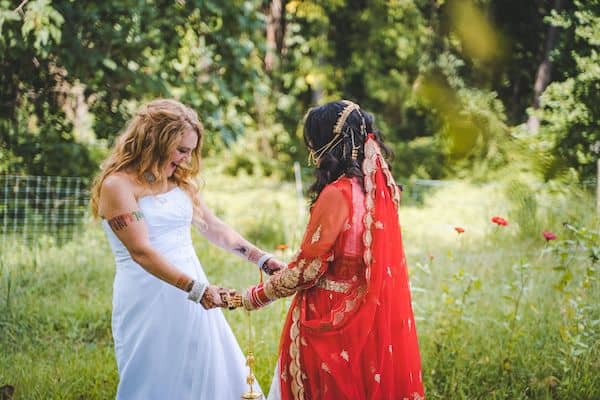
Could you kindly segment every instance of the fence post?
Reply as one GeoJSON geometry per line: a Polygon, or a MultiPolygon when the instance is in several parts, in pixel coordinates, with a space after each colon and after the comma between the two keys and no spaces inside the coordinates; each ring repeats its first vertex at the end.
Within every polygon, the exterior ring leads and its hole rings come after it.
{"type": "Polygon", "coordinates": [[[293,165],[294,169],[295,183],[299,218],[302,219],[304,212],[303,189],[301,174],[301,170],[299,162],[295,161],[293,165]]]}
{"type": "Polygon", "coordinates": [[[596,182],[597,196],[596,200],[597,204],[597,213],[600,217],[600,158],[598,158],[597,163],[597,175],[596,182]]]}

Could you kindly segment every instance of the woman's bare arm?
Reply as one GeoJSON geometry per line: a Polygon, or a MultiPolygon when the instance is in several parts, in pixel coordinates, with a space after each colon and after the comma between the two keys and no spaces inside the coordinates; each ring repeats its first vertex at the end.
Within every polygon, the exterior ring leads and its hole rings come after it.
{"type": "MultiPolygon", "coordinates": [[[[220,247],[253,263],[257,263],[266,253],[248,241],[232,228],[216,216],[206,205],[202,199],[200,205],[201,218],[195,214],[193,220],[193,224],[198,230],[203,235],[210,241],[220,247]]],[[[274,258],[270,258],[265,263],[267,272],[272,273],[286,265],[274,258]]]]}

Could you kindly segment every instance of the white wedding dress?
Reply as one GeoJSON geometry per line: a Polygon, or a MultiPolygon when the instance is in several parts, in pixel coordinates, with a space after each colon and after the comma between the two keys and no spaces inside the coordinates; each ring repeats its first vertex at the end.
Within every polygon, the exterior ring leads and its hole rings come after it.
{"type": "MultiPolygon", "coordinates": [[[[154,277],[133,261],[127,250],[108,225],[107,221],[103,220],[103,226],[115,257],[116,271],[113,289],[113,302],[112,325],[116,357],[120,380],[117,391],[117,399],[130,400],[230,400],[239,399],[247,389],[245,358],[220,308],[206,311],[201,305],[189,301],[186,293],[154,277]]],[[[182,189],[177,187],[169,192],[140,198],[137,202],[144,215],[153,247],[176,267],[194,279],[207,282],[207,278],[192,246],[191,233],[192,205],[190,198],[182,189]]]]}

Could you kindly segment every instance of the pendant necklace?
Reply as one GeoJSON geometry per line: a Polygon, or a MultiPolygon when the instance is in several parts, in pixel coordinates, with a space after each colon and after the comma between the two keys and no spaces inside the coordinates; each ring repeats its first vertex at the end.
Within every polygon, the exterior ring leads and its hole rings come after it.
{"type": "MultiPolygon", "coordinates": [[[[143,173],[144,178],[149,184],[153,184],[156,180],[156,177],[149,171],[147,171],[143,173]]],[[[159,203],[164,204],[167,202],[167,198],[161,198],[160,195],[162,194],[154,194],[154,196],[153,196],[159,203]]]]}

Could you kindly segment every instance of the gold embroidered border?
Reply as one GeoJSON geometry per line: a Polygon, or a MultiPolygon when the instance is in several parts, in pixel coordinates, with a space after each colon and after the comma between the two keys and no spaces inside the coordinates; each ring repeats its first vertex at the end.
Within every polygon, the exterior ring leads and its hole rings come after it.
{"type": "Polygon", "coordinates": [[[292,312],[292,323],[290,329],[290,338],[291,340],[289,352],[291,360],[289,367],[290,374],[292,379],[291,384],[291,389],[292,395],[295,400],[304,400],[304,389],[302,379],[302,374],[300,360],[300,332],[299,328],[300,308],[300,303],[298,300],[292,312]]]}
{"type": "Polygon", "coordinates": [[[346,282],[340,282],[322,278],[317,282],[316,287],[323,289],[340,293],[347,293],[352,285],[346,282]]]}
{"type": "Polygon", "coordinates": [[[377,167],[377,159],[379,152],[378,146],[374,139],[368,139],[365,145],[365,158],[363,162],[364,183],[366,192],[365,197],[365,201],[366,211],[363,219],[365,227],[365,231],[363,235],[364,251],[363,258],[366,265],[365,275],[367,280],[367,285],[369,284],[372,260],[372,252],[371,248],[372,242],[372,227],[374,220],[373,216],[374,210],[375,186],[374,177],[377,167]]]}
{"type": "Polygon", "coordinates": [[[380,162],[382,166],[382,169],[386,178],[387,186],[390,187],[394,203],[397,209],[400,207],[400,191],[394,179],[385,162],[379,154],[380,162]]]}
{"type": "Polygon", "coordinates": [[[332,322],[333,326],[336,326],[343,322],[345,315],[349,313],[355,309],[364,294],[364,288],[359,288],[359,290],[355,292],[355,294],[344,301],[344,305],[342,309],[334,313],[332,322]]]}

